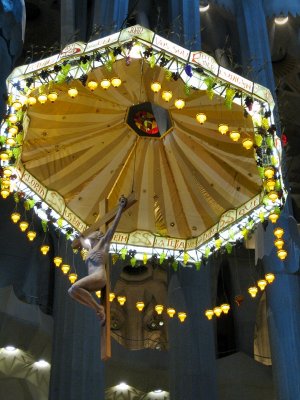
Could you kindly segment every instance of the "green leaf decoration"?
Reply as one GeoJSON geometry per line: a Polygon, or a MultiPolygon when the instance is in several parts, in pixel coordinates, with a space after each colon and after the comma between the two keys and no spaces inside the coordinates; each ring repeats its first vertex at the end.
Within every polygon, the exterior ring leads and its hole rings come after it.
{"type": "Polygon", "coordinates": [[[45,233],[47,232],[47,227],[48,221],[46,220],[41,220],[41,222],[42,228],[45,233]]]}
{"type": "Polygon", "coordinates": [[[259,134],[255,133],[255,142],[258,147],[259,147],[261,146],[263,141],[263,137],[259,134]]]}
{"type": "Polygon", "coordinates": [[[275,190],[278,191],[281,189],[281,184],[280,180],[276,180],[275,186],[275,190]]]}
{"type": "Polygon", "coordinates": [[[23,133],[18,133],[16,136],[16,143],[19,145],[21,145],[23,141],[23,133]]]}
{"type": "Polygon", "coordinates": [[[274,146],[273,137],[269,135],[266,137],[266,144],[271,148],[274,146]]]}
{"type": "Polygon", "coordinates": [[[225,247],[228,254],[231,254],[232,253],[233,245],[229,242],[227,243],[226,243],[225,247]]]}
{"type": "Polygon", "coordinates": [[[30,210],[30,206],[29,199],[27,199],[26,201],[25,199],[24,206],[25,210],[28,211],[30,210]]]}
{"type": "Polygon", "coordinates": [[[154,67],[156,63],[155,57],[153,53],[149,59],[150,68],[154,68],[154,67]]]}
{"type": "Polygon", "coordinates": [[[188,253],[184,253],[183,258],[183,262],[185,266],[189,260],[190,257],[188,253]]]}
{"type": "Polygon", "coordinates": [[[5,143],[6,141],[6,136],[2,135],[0,137],[0,143],[1,145],[5,143]]]}
{"type": "Polygon", "coordinates": [[[214,96],[214,93],[213,88],[215,84],[215,78],[211,77],[206,77],[203,82],[205,83],[207,87],[206,92],[210,100],[212,100],[214,96]]]}
{"type": "Polygon", "coordinates": [[[262,118],[262,127],[266,130],[268,130],[270,127],[269,122],[267,118],[262,118]]]}
{"type": "Polygon", "coordinates": [[[173,270],[176,272],[178,269],[178,261],[173,261],[172,266],[173,270]]]}
{"type": "Polygon", "coordinates": [[[166,70],[164,71],[165,75],[165,79],[168,81],[170,81],[172,77],[172,72],[168,70],[166,70]]]}
{"type": "Polygon", "coordinates": [[[215,240],[215,245],[217,249],[220,249],[221,246],[223,241],[221,238],[215,240]]]}
{"type": "Polygon", "coordinates": [[[147,253],[144,253],[143,256],[143,264],[146,265],[148,260],[148,256],[147,253]]]}
{"type": "Polygon", "coordinates": [[[24,111],[21,110],[23,109],[19,110],[16,112],[16,113],[18,120],[21,121],[23,119],[24,111]]]}
{"type": "Polygon", "coordinates": [[[264,212],[260,212],[259,214],[259,218],[262,223],[263,223],[265,219],[265,215],[264,212]]]}
{"type": "Polygon", "coordinates": [[[110,72],[112,71],[113,64],[111,60],[108,60],[105,64],[106,69],[110,72]]]}
{"type": "Polygon", "coordinates": [[[211,252],[210,248],[208,247],[205,248],[205,253],[204,253],[206,258],[208,258],[211,252]]]}
{"type": "Polygon", "coordinates": [[[197,261],[193,264],[195,264],[195,267],[197,271],[199,271],[201,267],[201,261],[197,261]]]}
{"type": "Polygon", "coordinates": [[[253,228],[254,224],[254,220],[250,220],[247,225],[247,229],[251,230],[253,228]]]}
{"type": "Polygon", "coordinates": [[[245,229],[242,229],[241,234],[242,232],[242,236],[243,236],[245,240],[247,240],[249,232],[247,228],[243,228],[245,229]]]}
{"type": "Polygon", "coordinates": [[[68,232],[66,234],[66,238],[68,241],[71,237],[71,234],[72,233],[68,232]]]}
{"type": "Polygon", "coordinates": [[[134,267],[136,266],[136,263],[137,261],[135,257],[132,257],[130,260],[131,266],[134,267]]]}
{"type": "Polygon", "coordinates": [[[259,166],[257,167],[260,178],[263,179],[264,177],[264,168],[259,166]]]}
{"type": "Polygon", "coordinates": [[[225,100],[224,105],[225,103],[226,108],[231,109],[232,107],[232,103],[236,92],[235,90],[231,88],[227,88],[226,91],[225,100]]]}
{"type": "Polygon", "coordinates": [[[269,200],[268,196],[264,196],[262,202],[263,204],[267,206],[268,205],[270,204],[270,200],[269,200]]]}
{"type": "Polygon", "coordinates": [[[122,248],[120,251],[122,260],[125,260],[127,253],[127,249],[126,248],[122,248]]]}
{"type": "Polygon", "coordinates": [[[13,198],[14,196],[14,199],[15,203],[19,203],[20,201],[19,193],[17,192],[15,192],[13,198]]]}
{"type": "Polygon", "coordinates": [[[12,153],[15,158],[18,159],[21,153],[21,147],[16,147],[12,149],[12,153]]]}
{"type": "Polygon", "coordinates": [[[185,84],[184,87],[184,92],[186,96],[190,96],[191,90],[190,84],[189,86],[186,82],[185,84]]]}
{"type": "Polygon", "coordinates": [[[109,54],[109,59],[113,64],[116,60],[116,59],[113,51],[110,51],[109,54]]]}
{"type": "Polygon", "coordinates": [[[277,159],[275,155],[272,155],[271,157],[271,161],[272,165],[276,165],[277,163],[277,159]]]}
{"type": "Polygon", "coordinates": [[[233,231],[231,229],[229,232],[229,236],[230,240],[234,241],[235,239],[235,235],[233,231]]]}
{"type": "Polygon", "coordinates": [[[64,64],[66,65],[61,65],[61,72],[66,75],[68,74],[71,68],[71,65],[69,64],[64,64]]]}
{"type": "Polygon", "coordinates": [[[85,63],[81,62],[80,65],[81,69],[86,72],[89,70],[90,64],[89,62],[85,63]]]}
{"type": "Polygon", "coordinates": [[[59,228],[62,228],[63,226],[63,222],[64,222],[63,218],[60,217],[57,221],[57,224],[59,228]]]}
{"type": "Polygon", "coordinates": [[[56,81],[57,83],[61,83],[65,82],[66,79],[70,70],[71,66],[72,65],[67,64],[65,65],[61,65],[61,71],[57,74],[56,81]]]}
{"type": "Polygon", "coordinates": [[[166,255],[164,252],[160,254],[159,262],[160,266],[164,261],[166,257],[166,255]]]}
{"type": "Polygon", "coordinates": [[[279,207],[277,205],[274,209],[274,212],[280,215],[281,213],[281,211],[279,207]]]}

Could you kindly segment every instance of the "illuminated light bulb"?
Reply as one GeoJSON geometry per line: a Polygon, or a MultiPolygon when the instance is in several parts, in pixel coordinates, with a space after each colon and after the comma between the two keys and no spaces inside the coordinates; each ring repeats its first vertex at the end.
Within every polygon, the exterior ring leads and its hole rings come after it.
{"type": "Polygon", "coordinates": [[[162,99],[167,102],[168,102],[172,99],[173,93],[172,95],[172,91],[163,91],[162,94],[162,99]]]}
{"type": "Polygon", "coordinates": [[[210,309],[209,309],[205,311],[205,316],[210,320],[212,319],[214,315],[214,311],[210,309]]]}
{"type": "Polygon", "coordinates": [[[267,189],[267,190],[272,191],[276,188],[275,187],[276,181],[275,180],[271,178],[272,179],[267,179],[266,184],[265,182],[267,189]]]}
{"type": "Polygon", "coordinates": [[[68,275],[69,281],[72,283],[70,284],[74,284],[76,281],[78,277],[79,276],[75,273],[71,273],[68,275]]]}
{"type": "Polygon", "coordinates": [[[8,132],[13,136],[17,134],[19,129],[18,128],[17,126],[13,125],[9,128],[8,132]]]}
{"type": "Polygon", "coordinates": [[[99,298],[101,298],[101,290],[99,290],[95,292],[96,296],[99,298]]]}
{"type": "Polygon", "coordinates": [[[220,306],[224,314],[228,314],[228,313],[230,309],[230,305],[226,303],[225,303],[220,306]]]}
{"type": "Polygon", "coordinates": [[[161,315],[163,311],[164,308],[163,305],[157,305],[155,306],[155,310],[159,316],[160,315],[161,315]]]}
{"type": "Polygon", "coordinates": [[[268,194],[268,198],[274,203],[278,198],[278,193],[275,191],[270,191],[268,194]]]}
{"type": "Polygon", "coordinates": [[[98,83],[96,81],[90,80],[87,84],[88,87],[92,92],[97,89],[98,85],[98,83]]]}
{"type": "Polygon", "coordinates": [[[199,8],[200,13],[203,13],[209,10],[210,6],[208,2],[207,4],[203,5],[200,5],[199,8]]]}
{"type": "Polygon", "coordinates": [[[265,288],[267,284],[267,281],[264,279],[262,279],[258,281],[257,280],[257,284],[261,291],[263,291],[265,288]]]}
{"type": "Polygon", "coordinates": [[[4,167],[3,170],[3,176],[5,177],[9,177],[11,176],[13,172],[11,168],[9,167],[4,167]]]}
{"type": "Polygon", "coordinates": [[[204,124],[204,123],[207,119],[206,115],[203,113],[199,113],[196,115],[196,119],[201,125],[204,124]]]}
{"type": "Polygon", "coordinates": [[[242,142],[243,147],[247,150],[250,150],[252,148],[253,144],[253,140],[250,138],[245,138],[242,142]]]}
{"type": "Polygon", "coordinates": [[[21,215],[19,213],[15,212],[11,214],[11,218],[13,222],[13,223],[17,223],[20,219],[21,215]]]}
{"type": "Polygon", "coordinates": [[[66,275],[69,271],[70,269],[70,265],[66,264],[63,264],[61,267],[62,272],[66,275]]]}
{"type": "Polygon", "coordinates": [[[285,260],[285,257],[286,259],[288,253],[287,252],[285,249],[281,249],[277,251],[277,256],[278,254],[279,259],[284,260],[285,260]]]}
{"type": "Polygon", "coordinates": [[[11,147],[15,146],[16,142],[14,138],[12,137],[6,139],[6,144],[11,147]]]}
{"type": "Polygon", "coordinates": [[[29,96],[27,101],[30,106],[32,106],[36,104],[37,100],[34,96],[29,96]]]}
{"type": "Polygon", "coordinates": [[[187,316],[188,315],[184,312],[178,312],[178,317],[181,323],[182,321],[182,324],[185,320],[187,316]]]}
{"type": "Polygon", "coordinates": [[[136,304],[136,308],[141,312],[144,308],[145,305],[143,301],[138,301],[136,304]]]}
{"type": "Polygon", "coordinates": [[[214,310],[214,314],[218,317],[220,316],[222,312],[222,308],[218,306],[216,306],[215,308],[214,306],[213,312],[214,310]]]}
{"type": "Polygon", "coordinates": [[[16,111],[20,110],[23,106],[23,105],[20,100],[15,100],[12,105],[12,106],[16,111]]]}
{"type": "Polygon", "coordinates": [[[120,86],[122,83],[121,79],[118,77],[113,77],[111,80],[111,82],[112,86],[116,88],[120,86]]]}
{"type": "Polygon", "coordinates": [[[109,301],[112,302],[115,298],[115,293],[111,292],[110,294],[109,292],[109,301]]]}
{"type": "Polygon", "coordinates": [[[158,93],[161,89],[161,84],[159,82],[155,81],[156,82],[152,82],[151,85],[151,89],[154,93],[158,93]]]}
{"type": "Polygon", "coordinates": [[[227,124],[219,124],[218,129],[221,134],[224,135],[228,132],[229,128],[227,124]]]}
{"type": "Polygon", "coordinates": [[[47,255],[48,251],[49,251],[50,247],[49,245],[43,245],[40,247],[40,251],[41,251],[43,255],[47,255]]]}
{"type": "Polygon", "coordinates": [[[167,308],[167,314],[168,314],[170,318],[173,318],[176,312],[175,309],[170,307],[171,308],[167,308]]]}
{"type": "Polygon", "coordinates": [[[101,87],[105,90],[106,90],[110,87],[111,83],[109,79],[104,78],[100,83],[101,87]]]}
{"type": "Polygon", "coordinates": [[[0,153],[0,159],[3,161],[7,161],[9,160],[9,156],[7,152],[4,151],[0,153]]]}
{"type": "Polygon", "coordinates": [[[68,89],[68,94],[71,98],[75,98],[78,94],[78,92],[77,88],[73,87],[68,89]]]}
{"type": "Polygon", "coordinates": [[[235,142],[237,142],[238,141],[240,137],[240,133],[237,131],[231,131],[229,135],[231,139],[235,142]]]}
{"type": "Polygon", "coordinates": [[[124,296],[118,296],[117,299],[120,305],[123,306],[124,305],[126,301],[126,297],[124,296]]]}
{"type": "Polygon", "coordinates": [[[1,191],[1,195],[3,199],[5,199],[9,196],[10,192],[11,191],[7,188],[3,188],[1,191]]]}
{"type": "Polygon", "coordinates": [[[8,118],[9,122],[13,124],[17,122],[18,120],[18,118],[16,114],[10,114],[8,118]]]}
{"type": "Polygon", "coordinates": [[[275,236],[275,237],[279,239],[280,238],[284,235],[284,229],[280,227],[276,227],[273,232],[275,236]]]}
{"type": "Polygon", "coordinates": [[[253,286],[253,287],[248,288],[248,293],[252,296],[250,297],[255,298],[257,294],[258,290],[257,287],[253,286]]]}
{"type": "Polygon", "coordinates": [[[21,221],[19,225],[20,228],[22,232],[25,232],[29,225],[30,224],[26,221],[21,221]]]}
{"type": "Polygon", "coordinates": [[[38,100],[40,104],[45,104],[47,102],[48,98],[46,94],[43,93],[38,96],[38,100]]]}
{"type": "Polygon", "coordinates": [[[54,90],[52,93],[51,91],[48,95],[48,100],[52,103],[53,103],[57,100],[58,96],[58,95],[54,90]]]}
{"type": "Polygon", "coordinates": [[[185,105],[185,101],[182,99],[176,99],[174,103],[175,107],[178,109],[183,109],[185,105]]]}
{"type": "Polygon", "coordinates": [[[275,275],[272,273],[267,273],[266,275],[265,273],[265,278],[268,283],[271,284],[272,284],[275,279],[275,275]]]}
{"type": "Polygon", "coordinates": [[[60,266],[62,263],[62,257],[58,256],[57,256],[55,257],[54,257],[53,261],[56,267],[60,267],[60,266]]]}
{"type": "Polygon", "coordinates": [[[275,240],[274,243],[275,247],[279,250],[283,248],[284,244],[284,240],[281,238],[279,238],[275,240]]]}
{"type": "Polygon", "coordinates": [[[35,239],[36,235],[37,235],[35,231],[28,231],[27,236],[30,241],[33,241],[35,239]]]}
{"type": "Polygon", "coordinates": [[[265,177],[269,179],[273,178],[273,177],[275,173],[274,168],[270,166],[269,166],[265,168],[264,173],[265,177]]]}
{"type": "Polygon", "coordinates": [[[274,224],[276,223],[279,217],[279,214],[273,211],[274,212],[271,212],[269,216],[269,220],[274,224]]]}
{"type": "Polygon", "coordinates": [[[289,19],[289,18],[287,15],[286,17],[280,16],[281,17],[276,17],[274,20],[275,24],[279,25],[283,25],[287,23],[289,19]]]}

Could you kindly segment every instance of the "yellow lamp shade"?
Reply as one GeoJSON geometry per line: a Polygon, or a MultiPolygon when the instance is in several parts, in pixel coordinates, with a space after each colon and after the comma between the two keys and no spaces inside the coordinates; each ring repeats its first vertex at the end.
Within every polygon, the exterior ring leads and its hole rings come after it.
{"type": "Polygon", "coordinates": [[[182,99],[176,99],[174,103],[175,107],[178,109],[183,109],[185,105],[185,101],[182,99]]]}
{"type": "Polygon", "coordinates": [[[258,290],[258,288],[254,286],[249,288],[248,289],[248,293],[252,296],[250,297],[255,298],[257,294],[258,290]]]}
{"type": "Polygon", "coordinates": [[[227,124],[225,124],[221,123],[220,125],[219,123],[218,129],[221,134],[224,135],[228,132],[229,128],[227,124]]]}
{"type": "Polygon", "coordinates": [[[11,214],[11,218],[14,223],[17,223],[20,219],[21,215],[19,213],[15,212],[11,214]]]}
{"type": "Polygon", "coordinates": [[[167,102],[168,102],[172,99],[173,93],[172,95],[172,91],[163,91],[162,94],[162,99],[167,102]]]}
{"type": "Polygon", "coordinates": [[[60,266],[62,263],[62,257],[58,256],[57,256],[55,257],[54,257],[53,261],[56,267],[60,267],[60,266]]]}
{"type": "Polygon", "coordinates": [[[204,123],[207,119],[206,115],[203,113],[199,113],[196,115],[196,119],[201,125],[204,124],[204,123]]]}
{"type": "Polygon", "coordinates": [[[29,96],[28,99],[28,103],[31,107],[32,106],[36,104],[37,100],[34,96],[29,96]]]}
{"type": "Polygon", "coordinates": [[[57,100],[58,96],[58,94],[54,91],[53,91],[49,93],[48,96],[48,100],[52,103],[53,103],[57,100]]]}
{"type": "Polygon", "coordinates": [[[271,166],[269,166],[265,168],[264,173],[265,177],[269,179],[273,178],[273,177],[275,173],[274,168],[271,166]]]}
{"type": "Polygon", "coordinates": [[[218,317],[221,315],[222,311],[221,307],[217,306],[215,308],[214,306],[213,312],[214,310],[214,314],[218,317]]]}
{"type": "Polygon", "coordinates": [[[262,280],[257,281],[257,285],[260,289],[262,291],[264,290],[267,284],[267,281],[264,279],[260,279],[262,280]]]}
{"type": "Polygon", "coordinates": [[[9,177],[11,176],[13,172],[11,168],[9,167],[4,167],[3,170],[3,176],[5,177],[9,177]]]}
{"type": "Polygon", "coordinates": [[[187,316],[188,315],[184,312],[178,312],[178,317],[180,321],[180,322],[184,322],[187,316]]]}
{"type": "Polygon", "coordinates": [[[22,102],[19,100],[15,100],[12,105],[12,106],[16,111],[20,110],[23,106],[22,102]]]}
{"type": "Polygon", "coordinates": [[[6,144],[11,147],[15,146],[16,142],[14,138],[12,137],[10,137],[6,139],[6,144]]]}
{"type": "Polygon", "coordinates": [[[272,192],[271,190],[268,194],[268,198],[273,202],[275,202],[278,198],[278,194],[277,192],[273,190],[272,192]]]}
{"type": "Polygon", "coordinates": [[[101,298],[101,290],[99,290],[95,292],[96,296],[99,298],[101,298]]]}
{"type": "Polygon", "coordinates": [[[115,298],[115,293],[111,292],[110,294],[109,292],[109,301],[112,302],[115,298]]]}
{"type": "Polygon", "coordinates": [[[173,318],[176,312],[174,308],[170,307],[168,308],[167,309],[167,314],[168,314],[170,318],[173,318]]]}
{"type": "Polygon", "coordinates": [[[10,126],[8,131],[11,136],[13,136],[17,134],[19,130],[17,126],[15,125],[11,125],[13,126],[10,126]]]}
{"type": "Polygon", "coordinates": [[[117,296],[117,299],[120,305],[123,306],[124,305],[126,301],[126,297],[124,296],[117,296]]]}
{"type": "Polygon", "coordinates": [[[35,238],[37,234],[35,231],[30,230],[27,232],[27,236],[30,241],[33,241],[35,238]]]}
{"type": "Polygon", "coordinates": [[[29,225],[30,224],[26,221],[21,221],[19,225],[20,228],[22,232],[25,232],[29,225]]]}
{"type": "Polygon", "coordinates": [[[2,198],[5,199],[9,196],[10,192],[11,191],[7,188],[2,188],[1,193],[2,198]]]}
{"type": "Polygon", "coordinates": [[[230,309],[230,305],[227,303],[225,303],[220,306],[222,310],[222,311],[224,314],[228,314],[228,313],[230,309]]]}
{"type": "Polygon", "coordinates": [[[38,100],[40,104],[45,104],[47,102],[48,98],[46,94],[44,93],[43,93],[38,96],[38,100]]]}
{"type": "Polygon", "coordinates": [[[275,224],[277,221],[279,217],[279,214],[273,211],[273,213],[272,211],[269,215],[269,220],[273,223],[275,224]]]}
{"type": "Polygon", "coordinates": [[[277,256],[278,254],[279,259],[284,260],[286,259],[288,253],[287,252],[285,249],[281,249],[277,251],[277,256]]]}
{"type": "Polygon", "coordinates": [[[7,188],[10,188],[10,184],[11,182],[9,177],[5,177],[7,178],[3,178],[1,184],[2,187],[5,188],[3,187],[7,188]]]}
{"type": "Polygon", "coordinates": [[[87,84],[88,88],[92,91],[96,90],[98,86],[98,83],[96,81],[90,80],[87,84]]]}
{"type": "Polygon", "coordinates": [[[240,133],[237,131],[231,131],[229,135],[231,139],[235,142],[237,142],[238,141],[240,137],[240,133]]]}
{"type": "Polygon", "coordinates": [[[109,79],[104,78],[100,83],[101,87],[105,90],[106,90],[110,87],[111,83],[109,79]]]}
{"type": "Polygon", "coordinates": [[[68,89],[68,94],[71,98],[75,98],[78,94],[78,92],[77,88],[73,87],[68,89]]]}
{"type": "Polygon", "coordinates": [[[62,264],[61,269],[62,271],[65,275],[68,274],[68,273],[70,269],[70,265],[66,264],[62,264]]]}
{"type": "Polygon", "coordinates": [[[282,238],[282,237],[284,234],[284,229],[280,227],[276,227],[273,232],[276,238],[282,238]]]}
{"type": "Polygon", "coordinates": [[[68,276],[69,280],[71,283],[71,284],[75,283],[78,277],[79,276],[75,273],[70,273],[68,276]]]}
{"type": "Polygon", "coordinates": [[[143,301],[138,301],[136,304],[136,308],[141,312],[144,308],[145,305],[143,301]]]}
{"type": "Polygon", "coordinates": [[[205,316],[210,320],[212,319],[214,315],[214,311],[210,309],[209,309],[205,311],[205,316]]]}
{"type": "Polygon", "coordinates": [[[3,161],[7,161],[9,160],[9,156],[7,152],[4,151],[0,153],[0,159],[3,161]]]}
{"type": "Polygon", "coordinates": [[[272,284],[275,279],[275,275],[272,273],[267,273],[266,275],[265,273],[265,278],[268,283],[271,284],[272,284]]]}
{"type": "Polygon", "coordinates": [[[155,308],[155,312],[156,310],[157,314],[161,315],[163,311],[164,308],[163,305],[156,305],[155,308]]]}
{"type": "Polygon", "coordinates": [[[242,143],[243,147],[247,150],[250,150],[252,148],[253,144],[253,140],[250,138],[245,138],[242,143]]]}
{"type": "Polygon", "coordinates": [[[152,82],[151,85],[151,89],[154,93],[158,93],[161,89],[161,84],[159,82],[155,81],[156,82],[152,82]]]}
{"type": "Polygon", "coordinates": [[[16,114],[10,114],[8,118],[9,122],[13,124],[17,122],[18,120],[18,118],[16,114]]]}
{"type": "Polygon", "coordinates": [[[284,240],[281,238],[277,238],[274,242],[274,244],[278,250],[282,249],[284,245],[284,240]]]}
{"type": "Polygon", "coordinates": [[[268,191],[273,191],[275,188],[276,181],[272,178],[269,179],[268,178],[265,184],[268,191]]]}
{"type": "Polygon", "coordinates": [[[45,244],[41,246],[40,249],[43,255],[47,255],[48,252],[50,248],[50,246],[45,244]]]}
{"type": "Polygon", "coordinates": [[[113,77],[111,80],[111,82],[112,86],[116,88],[120,86],[122,83],[121,79],[118,77],[113,77]]]}

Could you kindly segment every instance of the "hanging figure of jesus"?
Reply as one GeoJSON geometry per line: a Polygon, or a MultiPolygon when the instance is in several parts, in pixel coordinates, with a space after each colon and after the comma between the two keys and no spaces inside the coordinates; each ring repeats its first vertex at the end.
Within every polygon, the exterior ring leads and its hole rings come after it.
{"type": "Polygon", "coordinates": [[[73,284],[68,291],[69,295],[76,301],[95,310],[103,326],[105,322],[105,311],[103,306],[97,303],[92,293],[102,289],[106,284],[106,276],[105,265],[107,261],[111,240],[119,222],[123,211],[127,203],[127,199],[123,196],[119,199],[119,207],[112,224],[104,235],[101,231],[96,231],[92,233],[85,238],[81,236],[73,241],[72,246],[75,249],[86,248],[88,252],[86,259],[86,263],[88,270],[88,276],[84,277],[73,284]]]}

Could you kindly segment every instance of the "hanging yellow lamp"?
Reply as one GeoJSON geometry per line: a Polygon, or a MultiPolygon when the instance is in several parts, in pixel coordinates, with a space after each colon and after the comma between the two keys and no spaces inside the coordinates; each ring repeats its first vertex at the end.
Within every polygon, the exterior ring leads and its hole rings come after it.
{"type": "Polygon", "coordinates": [[[284,245],[284,240],[281,238],[277,238],[274,242],[274,244],[278,250],[282,249],[284,245]]]}
{"type": "Polygon", "coordinates": [[[284,260],[286,259],[288,253],[287,252],[285,249],[281,249],[277,251],[277,256],[278,254],[279,259],[284,260]]]}
{"type": "Polygon", "coordinates": [[[280,238],[284,235],[284,229],[281,227],[276,227],[273,232],[275,236],[275,237],[279,239],[280,238]]]}
{"type": "Polygon", "coordinates": [[[212,319],[214,315],[214,311],[210,309],[209,309],[205,311],[205,316],[210,320],[212,319]]]}
{"type": "Polygon", "coordinates": [[[47,102],[48,98],[46,94],[45,93],[41,93],[38,97],[38,100],[40,104],[45,104],[47,102]]]}
{"type": "Polygon", "coordinates": [[[275,279],[275,275],[272,273],[267,273],[266,275],[265,273],[265,278],[268,283],[271,284],[272,284],[275,279]]]}
{"type": "Polygon", "coordinates": [[[79,276],[75,273],[71,273],[68,275],[69,281],[72,283],[70,284],[74,284],[76,281],[78,277],[79,276]]]}
{"type": "Polygon", "coordinates": [[[219,123],[218,130],[222,135],[224,135],[228,132],[229,128],[227,124],[221,123],[220,125],[219,123]]]}
{"type": "Polygon", "coordinates": [[[43,255],[47,255],[48,251],[49,253],[50,246],[45,244],[40,247],[40,251],[41,251],[43,255]]]}
{"type": "Polygon", "coordinates": [[[109,79],[104,78],[100,83],[100,84],[102,88],[102,89],[106,90],[110,87],[111,83],[109,79]]]}
{"type": "Polygon", "coordinates": [[[237,131],[231,131],[229,135],[231,139],[235,142],[237,142],[238,141],[240,137],[240,133],[237,131]]]}
{"type": "Polygon", "coordinates": [[[170,318],[173,318],[176,312],[174,308],[170,307],[168,308],[167,309],[167,314],[168,314],[170,318]]]}
{"type": "Polygon", "coordinates": [[[278,198],[278,194],[277,192],[273,190],[272,192],[271,190],[268,194],[268,198],[274,203],[278,198]]]}
{"type": "Polygon", "coordinates": [[[111,82],[112,86],[116,88],[120,86],[122,83],[121,79],[118,77],[113,77],[111,80],[111,82]]]}
{"type": "Polygon", "coordinates": [[[222,314],[222,310],[220,306],[216,306],[215,308],[214,306],[213,312],[214,310],[214,314],[218,317],[222,314]]]}
{"type": "Polygon", "coordinates": [[[272,178],[269,179],[268,178],[265,184],[267,188],[267,190],[272,191],[275,189],[276,181],[272,178]]]}
{"type": "Polygon", "coordinates": [[[62,257],[58,256],[57,256],[55,257],[54,257],[53,261],[56,267],[60,267],[60,264],[61,266],[63,259],[62,261],[62,257]]]}
{"type": "Polygon", "coordinates": [[[22,102],[19,100],[15,100],[12,105],[12,106],[16,111],[20,110],[23,106],[22,102]]]}
{"type": "Polygon", "coordinates": [[[18,118],[16,114],[10,114],[8,118],[9,122],[13,124],[15,124],[18,120],[18,118]]]}
{"type": "Polygon", "coordinates": [[[14,138],[12,137],[8,137],[6,140],[6,144],[11,147],[15,146],[16,144],[16,142],[14,138]]]}
{"type": "Polygon", "coordinates": [[[264,290],[267,284],[267,281],[264,279],[259,280],[257,281],[257,285],[260,289],[262,291],[264,290]]]}
{"type": "Polygon", "coordinates": [[[96,296],[99,298],[101,298],[101,290],[99,290],[95,292],[96,296]]]}
{"type": "Polygon", "coordinates": [[[49,93],[48,96],[48,100],[52,103],[53,103],[57,100],[58,96],[57,92],[53,91],[49,93]]]}
{"type": "Polygon", "coordinates": [[[139,301],[136,303],[136,307],[140,312],[144,309],[145,305],[143,301],[139,301]]]}
{"type": "Polygon", "coordinates": [[[252,148],[253,144],[253,140],[249,137],[247,138],[245,138],[242,142],[243,147],[247,150],[250,150],[252,148]]]}
{"type": "Polygon", "coordinates": [[[220,306],[222,310],[222,311],[224,314],[228,314],[228,313],[230,309],[230,305],[227,303],[225,303],[220,306]]]}
{"type": "Polygon", "coordinates": [[[161,84],[159,82],[155,81],[151,83],[151,89],[154,93],[158,93],[161,89],[161,84]]]}
{"type": "Polygon", "coordinates": [[[1,195],[3,199],[5,199],[9,196],[10,192],[9,188],[8,188],[5,187],[1,189],[1,195]]]}
{"type": "Polygon", "coordinates": [[[72,87],[68,89],[68,94],[71,98],[75,98],[78,94],[78,92],[77,88],[73,87],[72,87]]]}
{"type": "Polygon", "coordinates": [[[17,223],[20,219],[21,216],[18,212],[14,212],[11,214],[11,218],[14,223],[17,223]]]}
{"type": "Polygon", "coordinates": [[[249,288],[248,289],[248,293],[252,296],[250,297],[255,298],[257,294],[258,290],[258,288],[254,286],[249,288]]]}
{"type": "Polygon", "coordinates": [[[98,85],[98,83],[96,81],[92,80],[90,80],[87,84],[88,87],[92,92],[97,89],[98,85]]]}
{"type": "Polygon", "coordinates": [[[161,315],[163,311],[164,308],[163,305],[157,305],[155,306],[155,310],[159,316],[160,315],[161,315]]]}
{"type": "Polygon", "coordinates": [[[22,232],[25,232],[29,225],[30,224],[26,221],[21,221],[19,225],[20,228],[22,232]]]}
{"type": "Polygon", "coordinates": [[[9,177],[4,177],[6,178],[3,178],[1,183],[2,187],[9,188],[10,188],[10,184],[11,182],[9,177]]]}
{"type": "Polygon", "coordinates": [[[184,100],[179,98],[180,99],[176,99],[174,103],[175,107],[178,109],[183,109],[185,105],[185,101],[184,100]]]}
{"type": "Polygon", "coordinates": [[[279,217],[279,214],[273,211],[269,214],[269,220],[274,224],[276,223],[279,217]]]}
{"type": "Polygon", "coordinates": [[[0,154],[0,159],[3,161],[7,161],[9,160],[9,156],[7,152],[6,151],[2,151],[0,154]]]}
{"type": "Polygon", "coordinates": [[[110,294],[109,292],[109,301],[112,302],[115,298],[115,293],[111,292],[110,294]]]}
{"type": "Polygon", "coordinates": [[[9,177],[11,176],[13,172],[11,168],[9,167],[4,167],[3,170],[3,176],[5,177],[9,177]]]}
{"type": "Polygon", "coordinates": [[[28,101],[27,99],[29,105],[32,106],[36,104],[37,100],[34,96],[33,97],[32,95],[28,97],[28,101]]]}
{"type": "Polygon", "coordinates": [[[61,268],[62,272],[66,275],[69,271],[70,269],[70,265],[66,264],[62,264],[61,268]]]}
{"type": "Polygon", "coordinates": [[[35,238],[37,234],[35,231],[30,230],[27,232],[27,236],[29,240],[29,241],[33,241],[35,238]]]}
{"type": "Polygon", "coordinates": [[[187,316],[188,315],[184,312],[178,312],[178,317],[181,323],[182,321],[182,324],[185,320],[187,316]]]}
{"type": "Polygon", "coordinates": [[[15,125],[11,125],[13,126],[10,126],[8,131],[11,136],[13,136],[17,134],[19,130],[17,126],[15,125]]]}
{"type": "Polygon", "coordinates": [[[273,177],[275,173],[274,168],[271,166],[269,166],[265,168],[264,173],[265,177],[269,179],[273,178],[273,177]]]}
{"type": "Polygon", "coordinates": [[[206,115],[203,113],[199,113],[196,115],[196,119],[201,125],[204,124],[204,123],[207,119],[206,115]]]}
{"type": "Polygon", "coordinates": [[[162,94],[162,99],[167,102],[168,102],[172,99],[173,93],[172,95],[172,91],[166,90],[168,91],[163,91],[162,94]]]}
{"type": "Polygon", "coordinates": [[[123,306],[124,305],[126,301],[126,297],[124,296],[118,296],[117,299],[120,305],[123,306]]]}

